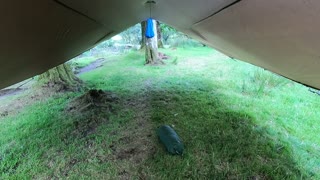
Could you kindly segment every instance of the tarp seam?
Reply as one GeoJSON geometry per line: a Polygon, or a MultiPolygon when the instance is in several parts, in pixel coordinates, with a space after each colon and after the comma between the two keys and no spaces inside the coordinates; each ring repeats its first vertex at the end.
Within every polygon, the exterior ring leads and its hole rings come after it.
{"type": "Polygon", "coordinates": [[[193,26],[198,24],[202,22],[202,21],[206,21],[205,20],[210,18],[224,10],[242,1],[243,0],[237,0],[228,5],[224,7],[219,10],[208,16],[193,24],[193,26]]]}
{"type": "Polygon", "coordinates": [[[90,20],[96,23],[101,26],[105,26],[104,25],[93,18],[73,8],[69,6],[58,0],[53,0],[54,2],[64,7],[65,8],[70,10],[90,20]]]}

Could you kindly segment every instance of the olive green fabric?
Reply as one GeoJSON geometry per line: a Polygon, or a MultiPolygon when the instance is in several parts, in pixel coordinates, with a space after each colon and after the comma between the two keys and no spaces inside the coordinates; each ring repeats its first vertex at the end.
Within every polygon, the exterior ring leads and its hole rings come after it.
{"type": "Polygon", "coordinates": [[[178,135],[174,130],[174,129],[167,125],[163,125],[157,129],[157,134],[160,140],[164,145],[169,153],[173,155],[182,155],[184,150],[184,146],[181,140],[178,135]]]}
{"type": "MultiPolygon", "coordinates": [[[[308,1],[296,0],[285,1],[273,0],[153,0],[157,3],[151,6],[151,17],[172,26],[207,45],[215,48],[231,57],[254,64],[309,86],[320,88],[320,57],[319,53],[320,45],[319,33],[320,29],[320,1],[312,0],[308,1]]],[[[98,43],[113,36],[129,27],[150,17],[150,5],[146,4],[147,0],[126,0],[122,1],[112,0],[35,0],[31,1],[21,0],[7,0],[0,3],[0,20],[1,24],[0,33],[0,89],[28,78],[42,73],[53,67],[63,63],[94,46],[98,43]]]]}

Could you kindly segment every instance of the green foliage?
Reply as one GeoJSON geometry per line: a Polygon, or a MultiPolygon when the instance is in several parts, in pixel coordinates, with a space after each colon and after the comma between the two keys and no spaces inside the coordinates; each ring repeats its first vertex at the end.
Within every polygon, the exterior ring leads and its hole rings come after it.
{"type": "Polygon", "coordinates": [[[141,36],[141,27],[140,23],[139,23],[135,25],[120,33],[120,34],[123,39],[121,42],[124,43],[128,44],[132,44],[139,45],[142,37],[141,36]]]}
{"type": "Polygon", "coordinates": [[[164,43],[166,43],[167,44],[170,37],[175,35],[179,32],[176,29],[166,24],[162,23],[160,23],[160,28],[162,35],[162,36],[164,43]]]}
{"type": "MultiPolygon", "coordinates": [[[[93,88],[113,91],[124,101],[117,106],[115,112],[105,119],[106,115],[96,114],[89,116],[100,122],[94,131],[87,136],[77,133],[76,123],[82,118],[67,115],[65,109],[68,103],[80,94],[67,94],[35,103],[16,116],[0,117],[0,179],[50,179],[54,178],[107,179],[264,179],[320,179],[320,141],[319,137],[320,127],[320,105],[319,96],[309,92],[307,88],[278,76],[245,63],[233,60],[207,47],[184,48],[163,49],[171,57],[178,57],[166,60],[166,66],[144,66],[144,52],[132,51],[122,55],[110,56],[104,66],[93,71],[82,74],[80,78],[93,88]],[[169,155],[159,142],[155,134],[158,125],[168,124],[174,126],[185,146],[183,157],[169,155]],[[119,157],[123,152],[131,154],[119,157]],[[134,137],[126,141],[124,137],[134,137]],[[178,66],[173,62],[179,59],[178,66]]],[[[86,125],[86,121],[81,121],[82,128],[86,125]]]]}
{"type": "Polygon", "coordinates": [[[166,45],[170,45],[172,47],[181,47],[185,48],[194,47],[200,47],[204,45],[202,44],[197,41],[190,38],[181,32],[178,31],[174,28],[166,24],[162,23],[160,23],[160,26],[162,34],[163,41],[166,45]]]}
{"type": "Polygon", "coordinates": [[[101,43],[94,48],[100,49],[98,48],[103,49],[110,48],[114,46],[115,45],[115,41],[111,39],[107,40],[101,43]]]}

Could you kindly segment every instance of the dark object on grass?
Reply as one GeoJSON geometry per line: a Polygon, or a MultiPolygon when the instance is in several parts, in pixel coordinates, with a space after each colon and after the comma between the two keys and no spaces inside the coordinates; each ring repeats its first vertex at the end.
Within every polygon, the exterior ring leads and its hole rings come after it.
{"type": "Polygon", "coordinates": [[[177,155],[182,155],[184,148],[183,144],[177,133],[169,126],[167,125],[162,125],[164,126],[159,127],[157,131],[157,134],[160,139],[160,140],[165,146],[167,150],[170,154],[177,155]]]}

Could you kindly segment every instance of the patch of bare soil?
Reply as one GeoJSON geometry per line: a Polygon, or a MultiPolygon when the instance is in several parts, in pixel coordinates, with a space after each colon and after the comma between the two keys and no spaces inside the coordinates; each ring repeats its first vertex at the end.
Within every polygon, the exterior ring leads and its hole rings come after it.
{"type": "Polygon", "coordinates": [[[32,83],[33,85],[35,81],[34,78],[30,78],[10,86],[6,88],[0,90],[0,100],[3,99],[7,98],[7,97],[16,95],[21,94],[32,86],[32,83]]]}
{"type": "Polygon", "coordinates": [[[12,88],[14,89],[8,88],[10,89],[6,89],[0,90],[0,99],[3,98],[10,96],[16,95],[24,91],[26,89],[20,88],[12,88]]]}
{"type": "Polygon", "coordinates": [[[81,96],[76,98],[70,102],[66,109],[66,113],[74,117],[75,121],[73,123],[76,129],[72,133],[73,136],[80,137],[84,137],[91,134],[95,132],[97,127],[104,123],[108,122],[110,114],[114,112],[115,108],[114,107],[119,101],[117,95],[109,91],[98,90],[92,89],[94,90],[90,90],[81,96]]]}
{"type": "Polygon", "coordinates": [[[25,80],[10,86],[6,88],[0,90],[0,100],[4,100],[9,97],[12,96],[21,94],[30,88],[34,82],[34,79],[32,78],[25,80]]]}
{"type": "Polygon", "coordinates": [[[104,58],[100,58],[91,63],[89,65],[77,70],[76,70],[75,74],[79,75],[86,72],[94,70],[103,66],[103,63],[107,60],[104,58]]]}
{"type": "MultiPolygon", "coordinates": [[[[32,88],[30,89],[23,89],[19,91],[16,95],[21,94],[21,96],[19,96],[15,99],[8,101],[6,102],[8,103],[1,103],[0,106],[0,120],[1,118],[1,117],[5,117],[10,115],[14,115],[18,113],[26,107],[31,105],[35,102],[37,101],[41,101],[48,98],[49,97],[53,95],[50,95],[44,94],[45,92],[37,90],[33,90],[32,88]]],[[[9,96],[13,96],[13,94],[8,93],[10,94],[6,95],[5,95],[7,99],[8,97],[9,96]]]]}
{"type": "Polygon", "coordinates": [[[170,58],[169,56],[161,52],[158,52],[158,55],[159,59],[164,60],[166,60],[170,58]]]}
{"type": "Polygon", "coordinates": [[[148,174],[142,166],[144,162],[155,154],[156,150],[156,137],[153,131],[154,129],[151,123],[151,106],[149,103],[148,96],[147,94],[143,94],[139,96],[125,101],[125,108],[134,110],[135,114],[134,118],[119,132],[119,139],[110,146],[113,152],[112,159],[117,165],[119,174],[119,179],[131,179],[135,178],[144,179],[148,178],[148,174]]]}
{"type": "Polygon", "coordinates": [[[75,128],[71,134],[67,134],[66,142],[71,141],[75,138],[83,138],[91,134],[95,133],[96,129],[103,123],[109,123],[109,118],[111,113],[119,113],[118,108],[128,109],[134,112],[134,115],[132,120],[119,129],[112,132],[108,135],[112,136],[116,135],[118,139],[113,141],[110,145],[108,145],[112,152],[112,154],[104,158],[106,160],[113,163],[117,167],[118,173],[118,179],[136,179],[134,178],[144,179],[148,179],[148,172],[143,168],[144,162],[156,153],[156,136],[152,129],[154,129],[151,123],[151,107],[149,103],[149,96],[146,94],[142,94],[132,98],[123,100],[119,99],[115,94],[109,91],[95,90],[91,90],[83,95],[76,98],[70,102],[65,111],[75,119],[74,124],[75,128]]]}
{"type": "MultiPolygon", "coordinates": [[[[63,90],[57,92],[52,90],[52,88],[44,87],[39,88],[41,89],[34,89],[33,90],[32,85],[37,81],[32,78],[21,82],[4,89],[0,90],[0,101],[13,96],[15,95],[19,95],[21,94],[22,96],[15,99],[5,104],[0,104],[0,118],[5,117],[9,115],[19,113],[23,108],[32,104],[37,101],[43,100],[56,95],[60,93],[64,93],[63,90]],[[23,97],[23,93],[28,94],[24,96],[23,97]]],[[[106,59],[102,58],[101,58],[96,60],[96,61],[81,69],[76,72],[78,75],[85,72],[91,71],[98,68],[102,66],[106,59]]]]}

